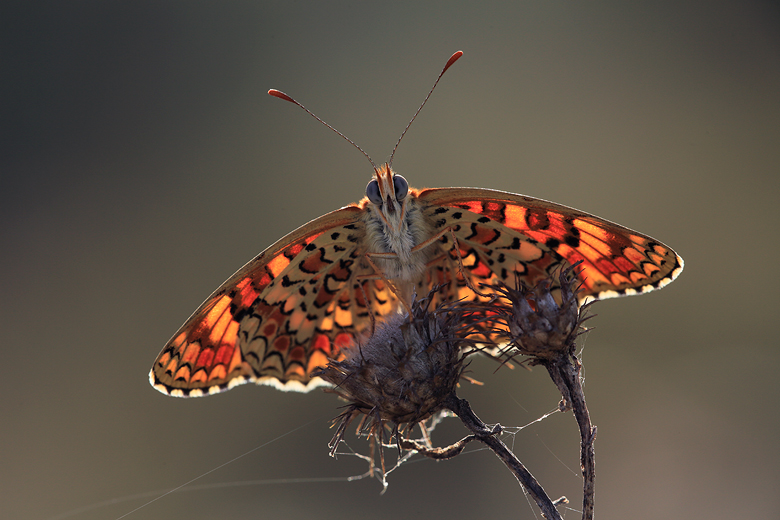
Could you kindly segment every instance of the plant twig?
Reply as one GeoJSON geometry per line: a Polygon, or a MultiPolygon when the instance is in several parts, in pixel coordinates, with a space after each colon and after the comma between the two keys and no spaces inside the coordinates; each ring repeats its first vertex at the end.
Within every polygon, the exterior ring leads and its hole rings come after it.
{"type": "Polygon", "coordinates": [[[452,458],[460,454],[468,443],[475,440],[480,440],[474,435],[470,435],[447,447],[441,448],[430,448],[412,439],[401,439],[399,442],[400,447],[405,450],[413,450],[429,458],[437,460],[442,460],[452,458]]]}
{"type": "Polygon", "coordinates": [[[580,377],[581,363],[574,355],[570,356],[566,355],[554,361],[545,361],[541,363],[546,367],[552,379],[561,392],[563,399],[560,406],[561,410],[572,409],[580,430],[581,444],[580,464],[583,475],[583,497],[582,520],[592,520],[594,515],[595,487],[595,456],[594,445],[597,429],[591,422],[585,399],[580,377]]]}
{"type": "Polygon", "coordinates": [[[487,445],[504,463],[528,492],[541,510],[544,517],[550,520],[561,520],[561,517],[554,504],[539,483],[514,454],[496,435],[502,431],[501,425],[497,425],[491,429],[477,417],[466,400],[460,399],[453,394],[445,402],[445,406],[459,417],[470,432],[480,441],[487,445]]]}

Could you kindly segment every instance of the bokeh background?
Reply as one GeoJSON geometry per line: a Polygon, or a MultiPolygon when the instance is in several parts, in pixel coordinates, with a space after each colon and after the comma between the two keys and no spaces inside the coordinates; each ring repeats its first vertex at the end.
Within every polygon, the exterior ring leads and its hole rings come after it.
{"type": "MultiPolygon", "coordinates": [[[[267,387],[244,386],[217,396],[183,401],[161,395],[149,386],[146,375],[161,346],[211,291],[259,251],[301,224],[362,197],[371,169],[364,157],[300,110],[265,94],[268,87],[287,91],[361,145],[378,162],[384,160],[451,52],[462,49],[466,55],[449,71],[396,154],[394,167],[416,187],[477,186],[517,192],[570,205],[649,234],[674,247],[687,261],[682,277],[659,293],[596,304],[595,330],[584,341],[585,389],[597,436],[597,517],[602,518],[772,518],[780,512],[780,450],[777,318],[780,133],[780,11],[774,2],[647,2],[4,2],[0,10],[0,349],[0,518],[114,519],[258,446],[256,451],[125,517],[150,519],[317,518],[538,518],[511,475],[488,451],[471,452],[451,461],[410,463],[392,474],[386,494],[376,480],[320,482],[362,473],[366,466],[354,457],[328,458],[329,422],[341,405],[331,394],[285,394],[267,387]]],[[[474,363],[472,375],[487,384],[461,390],[484,421],[519,427],[555,408],[558,398],[544,371],[494,371],[490,363],[474,363]]],[[[508,439],[553,498],[567,494],[576,510],[580,502],[577,428],[571,415],[556,414],[508,439]]],[[[450,443],[465,432],[455,419],[436,430],[434,441],[450,443]]]]}

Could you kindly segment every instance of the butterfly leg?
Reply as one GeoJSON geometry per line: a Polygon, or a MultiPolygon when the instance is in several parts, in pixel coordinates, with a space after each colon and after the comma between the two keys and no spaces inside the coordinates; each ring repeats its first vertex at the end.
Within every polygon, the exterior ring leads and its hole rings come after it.
{"type": "Polygon", "coordinates": [[[478,290],[471,282],[470,278],[466,273],[463,267],[463,261],[458,244],[458,242],[453,229],[449,226],[427,240],[415,246],[411,252],[415,252],[432,245],[440,240],[444,236],[449,233],[452,239],[452,245],[458,257],[458,269],[466,284],[469,289],[479,296],[484,297],[490,296],[478,290]]]}
{"type": "Polygon", "coordinates": [[[375,332],[376,328],[376,319],[372,310],[369,304],[369,299],[365,290],[362,283],[358,282],[358,286],[363,296],[364,302],[366,302],[366,307],[368,310],[368,314],[370,319],[371,325],[371,336],[373,336],[375,332]]]}
{"type": "Polygon", "coordinates": [[[405,300],[392,282],[386,278],[379,267],[371,260],[370,256],[394,257],[396,253],[365,253],[364,257],[369,264],[375,271],[375,275],[362,275],[357,277],[362,280],[371,279],[380,279],[384,281],[403,306],[409,316],[412,317],[411,307],[405,300]]]}

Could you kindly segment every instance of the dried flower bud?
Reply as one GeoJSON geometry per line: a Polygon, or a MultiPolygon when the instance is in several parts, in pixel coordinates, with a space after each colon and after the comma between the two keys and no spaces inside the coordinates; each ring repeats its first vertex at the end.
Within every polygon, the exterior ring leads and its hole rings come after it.
{"type": "Polygon", "coordinates": [[[519,281],[515,290],[502,284],[494,289],[504,298],[495,303],[498,313],[508,332],[509,351],[517,350],[521,354],[544,359],[553,359],[573,353],[576,337],[582,332],[581,325],[581,312],[576,295],[579,289],[577,278],[572,274],[578,263],[561,271],[558,282],[553,288],[552,280],[543,280],[534,287],[529,287],[519,281]],[[552,294],[558,295],[558,301],[552,294]]]}
{"type": "Polygon", "coordinates": [[[442,409],[444,400],[454,393],[464,368],[464,355],[461,348],[469,345],[468,340],[456,337],[460,312],[429,311],[429,306],[436,287],[428,296],[413,302],[411,320],[408,315],[394,315],[377,324],[375,331],[365,343],[354,345],[344,350],[345,358],[341,361],[332,361],[316,375],[335,385],[334,391],[351,403],[351,408],[341,416],[345,419],[356,411],[399,426],[406,423],[416,424],[442,409]]]}

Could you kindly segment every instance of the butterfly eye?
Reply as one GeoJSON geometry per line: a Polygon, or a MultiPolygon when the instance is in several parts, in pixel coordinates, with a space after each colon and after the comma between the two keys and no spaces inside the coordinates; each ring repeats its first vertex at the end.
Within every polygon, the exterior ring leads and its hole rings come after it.
{"type": "Polygon", "coordinates": [[[409,187],[407,182],[405,178],[399,175],[394,175],[393,180],[394,187],[396,198],[399,202],[407,196],[409,187]]]}
{"type": "Polygon", "coordinates": [[[381,206],[383,201],[379,191],[378,182],[374,179],[369,182],[366,188],[366,195],[370,201],[374,204],[381,206]]]}

